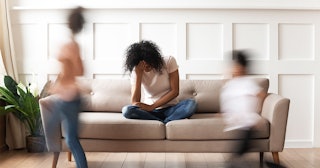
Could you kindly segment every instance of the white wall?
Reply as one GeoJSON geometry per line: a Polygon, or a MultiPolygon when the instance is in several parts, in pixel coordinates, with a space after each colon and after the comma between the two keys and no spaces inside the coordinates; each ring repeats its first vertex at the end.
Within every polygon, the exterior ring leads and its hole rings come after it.
{"type": "MultiPolygon", "coordinates": [[[[87,21],[85,30],[79,38],[82,48],[82,54],[86,69],[85,78],[129,78],[123,75],[123,56],[125,48],[130,44],[143,39],[152,40],[158,44],[162,50],[164,55],[172,55],[177,59],[180,66],[180,75],[182,79],[218,79],[225,78],[224,73],[225,54],[233,49],[251,49],[254,54],[252,59],[254,63],[253,71],[255,76],[270,78],[270,92],[278,93],[291,99],[291,103],[286,140],[286,147],[320,147],[320,104],[320,84],[320,4],[318,0],[294,1],[289,0],[278,2],[273,0],[267,1],[252,1],[244,0],[240,1],[196,0],[186,0],[182,4],[180,0],[172,1],[152,1],[138,0],[134,2],[129,0],[107,1],[95,1],[81,1],[83,6],[88,8],[86,12],[87,21]]],[[[12,2],[12,23],[20,77],[21,81],[30,81],[34,73],[40,85],[51,79],[55,79],[58,70],[57,63],[54,58],[58,49],[59,44],[68,36],[65,17],[73,3],[66,5],[53,0],[47,4],[37,0],[29,1],[16,0],[12,2]]]]}

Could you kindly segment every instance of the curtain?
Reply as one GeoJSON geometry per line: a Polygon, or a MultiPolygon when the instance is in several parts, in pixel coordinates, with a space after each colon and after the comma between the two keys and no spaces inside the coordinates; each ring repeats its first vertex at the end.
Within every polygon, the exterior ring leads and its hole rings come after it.
{"type": "MultiPolygon", "coordinates": [[[[3,75],[9,75],[18,81],[18,74],[15,57],[14,47],[11,27],[10,16],[10,11],[9,0],[0,0],[1,29],[0,36],[2,43],[2,54],[0,62],[1,79],[0,80],[3,81],[3,75]]],[[[25,140],[26,136],[25,127],[23,123],[12,114],[10,112],[6,117],[6,143],[9,147],[9,149],[15,149],[24,148],[26,145],[25,140]]]]}

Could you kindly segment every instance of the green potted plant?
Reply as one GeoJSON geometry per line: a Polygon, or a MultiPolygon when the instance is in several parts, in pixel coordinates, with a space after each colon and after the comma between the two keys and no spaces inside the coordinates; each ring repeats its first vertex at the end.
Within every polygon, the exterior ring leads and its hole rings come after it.
{"type": "Polygon", "coordinates": [[[30,90],[30,85],[25,87],[22,83],[18,84],[13,78],[9,76],[4,76],[4,83],[5,87],[0,86],[0,99],[5,103],[0,108],[0,114],[13,113],[21,122],[25,123],[28,133],[26,139],[26,145],[28,152],[43,152],[45,147],[44,138],[42,132],[42,125],[39,104],[39,96],[37,93],[33,94],[30,90]]]}

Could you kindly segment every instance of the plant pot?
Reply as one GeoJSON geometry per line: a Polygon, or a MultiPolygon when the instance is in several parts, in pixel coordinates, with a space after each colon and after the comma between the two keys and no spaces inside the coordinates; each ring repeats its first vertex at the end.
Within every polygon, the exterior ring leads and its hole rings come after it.
{"type": "Polygon", "coordinates": [[[42,136],[27,136],[26,139],[26,147],[28,152],[33,153],[40,153],[45,151],[45,138],[42,136]]]}

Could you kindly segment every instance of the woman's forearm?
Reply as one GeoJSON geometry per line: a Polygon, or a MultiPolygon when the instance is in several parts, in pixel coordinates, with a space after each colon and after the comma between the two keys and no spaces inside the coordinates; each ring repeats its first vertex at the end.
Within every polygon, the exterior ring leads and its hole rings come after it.
{"type": "Polygon", "coordinates": [[[159,99],[152,105],[154,109],[158,107],[162,106],[166,104],[175,98],[179,95],[179,91],[173,90],[171,90],[171,91],[164,95],[159,99]]]}
{"type": "Polygon", "coordinates": [[[141,79],[142,81],[141,77],[137,77],[135,85],[134,84],[131,90],[132,95],[131,96],[131,103],[133,104],[141,101],[141,79]]]}

